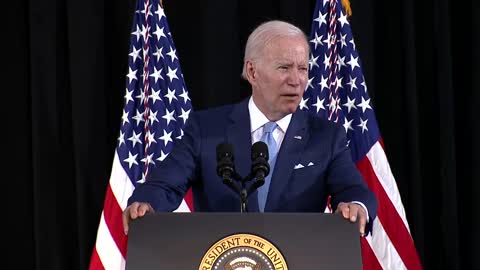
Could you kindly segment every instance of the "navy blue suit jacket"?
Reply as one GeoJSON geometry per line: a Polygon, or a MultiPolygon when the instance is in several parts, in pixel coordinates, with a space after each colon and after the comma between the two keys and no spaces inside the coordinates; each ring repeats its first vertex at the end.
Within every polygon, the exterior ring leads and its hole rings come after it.
{"type": "MultiPolygon", "coordinates": [[[[149,202],[156,211],[173,211],[179,206],[188,188],[192,186],[195,211],[214,211],[231,212],[240,210],[239,196],[224,184],[216,171],[216,146],[224,141],[233,144],[236,170],[241,176],[248,176],[251,168],[251,130],[247,99],[240,103],[192,113],[184,130],[185,134],[176,144],[173,150],[164,161],[151,170],[147,181],[136,188],[129,200],[129,204],[135,201],[142,202],[149,202]]],[[[377,201],[373,193],[369,191],[352,161],[346,142],[345,131],[342,127],[316,117],[298,109],[293,115],[279,151],[266,203],[265,212],[323,212],[326,206],[328,194],[332,195],[332,205],[335,210],[339,202],[359,201],[365,204],[369,211],[370,221],[376,216],[377,201]],[[303,164],[303,168],[293,169],[298,164],[303,164]]],[[[259,211],[256,192],[249,197],[248,206],[249,211],[259,211]]]]}

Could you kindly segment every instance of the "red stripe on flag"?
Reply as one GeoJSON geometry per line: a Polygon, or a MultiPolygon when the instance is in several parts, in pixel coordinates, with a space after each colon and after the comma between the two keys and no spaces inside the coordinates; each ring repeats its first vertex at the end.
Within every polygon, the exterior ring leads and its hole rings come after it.
{"type": "Polygon", "coordinates": [[[123,230],[122,215],[122,210],[118,204],[110,185],[108,185],[105,201],[104,208],[104,215],[105,221],[112,237],[121,253],[124,258],[126,258],[127,242],[128,237],[124,234],[123,230]]]}
{"type": "Polygon", "coordinates": [[[193,207],[193,195],[191,187],[187,192],[184,198],[184,199],[190,210],[190,212],[193,212],[194,208],[193,207]]]}
{"type": "MultiPolygon", "coordinates": [[[[381,222],[387,234],[407,269],[411,270],[422,269],[422,267],[411,236],[404,224],[402,219],[395,208],[379,181],[367,157],[366,156],[356,164],[368,186],[375,194],[378,200],[378,213],[377,215],[381,222]]],[[[372,232],[373,235],[376,232],[372,232]]]]}
{"type": "Polygon", "coordinates": [[[361,247],[362,257],[363,269],[374,270],[382,270],[382,267],[379,262],[376,256],[370,246],[367,240],[363,237],[361,237],[361,247]]]}
{"type": "Polygon", "coordinates": [[[95,247],[92,253],[91,259],[90,261],[89,270],[104,270],[104,267],[98,255],[96,248],[95,247]]]}
{"type": "Polygon", "coordinates": [[[382,149],[385,149],[384,145],[383,138],[380,137],[378,141],[382,147],[382,149]]]}

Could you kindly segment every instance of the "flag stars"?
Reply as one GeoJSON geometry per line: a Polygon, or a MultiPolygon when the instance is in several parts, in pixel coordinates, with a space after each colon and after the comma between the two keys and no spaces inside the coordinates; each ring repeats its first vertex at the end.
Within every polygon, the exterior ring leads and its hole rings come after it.
{"type": "Polygon", "coordinates": [[[152,16],[151,9],[151,5],[147,5],[147,3],[144,3],[144,9],[142,10],[141,11],[142,14],[145,14],[148,9],[148,12],[147,17],[150,16],[152,16]]]}
{"type": "Polygon", "coordinates": [[[315,88],[313,87],[312,83],[314,79],[314,77],[313,77],[309,79],[307,85],[305,89],[305,91],[309,89],[307,88],[313,88],[311,89],[315,88]]]}
{"type": "Polygon", "coordinates": [[[151,111],[148,117],[151,125],[155,124],[153,123],[155,122],[159,122],[158,117],[157,119],[157,115],[158,111],[151,111]]]}
{"type": "Polygon", "coordinates": [[[139,40],[140,36],[142,33],[137,23],[136,27],[136,31],[132,32],[131,34],[136,36],[137,38],[137,43],[139,40]]]}
{"type": "Polygon", "coordinates": [[[364,78],[361,79],[363,80],[361,84],[364,88],[364,92],[367,92],[367,86],[364,78]]]}
{"type": "Polygon", "coordinates": [[[135,98],[140,99],[140,102],[142,105],[146,97],[145,94],[146,93],[142,90],[141,90],[139,95],[135,96],[135,98]]]}
{"type": "Polygon", "coordinates": [[[157,9],[154,13],[158,15],[158,19],[159,21],[163,18],[161,17],[166,17],[163,9],[160,5],[159,3],[157,9]]]}
{"type": "Polygon", "coordinates": [[[125,106],[126,104],[127,106],[130,101],[134,102],[132,95],[133,94],[133,90],[131,91],[130,92],[128,88],[126,88],[126,92],[124,97],[125,99],[125,106]]]}
{"type": "Polygon", "coordinates": [[[127,76],[129,79],[129,85],[132,81],[133,80],[137,80],[137,75],[136,77],[137,70],[132,70],[129,66],[129,71],[127,75],[127,76]]]}
{"type": "Polygon", "coordinates": [[[158,161],[162,162],[168,155],[168,154],[169,153],[165,154],[162,149],[160,152],[160,156],[157,158],[157,162],[158,161]]]}
{"type": "Polygon", "coordinates": [[[139,49],[137,50],[135,46],[132,46],[132,50],[130,54],[129,52],[129,56],[130,56],[134,59],[131,61],[135,62],[137,58],[140,59],[141,59],[140,54],[141,49],[139,49]]]}
{"type": "Polygon", "coordinates": [[[315,31],[315,38],[314,38],[311,40],[309,41],[314,44],[314,48],[315,50],[317,49],[317,45],[323,45],[322,42],[323,35],[320,36],[319,37],[315,31]]]}
{"type": "Polygon", "coordinates": [[[142,172],[142,176],[140,180],[136,181],[136,183],[141,184],[145,183],[146,179],[146,176],[144,172],[142,172]]]}
{"type": "Polygon", "coordinates": [[[352,44],[353,47],[353,50],[356,50],[356,46],[353,37],[352,40],[351,38],[349,42],[352,44]]]}
{"type": "Polygon", "coordinates": [[[176,74],[178,68],[176,68],[173,70],[169,67],[168,66],[168,71],[167,75],[172,83],[173,81],[173,79],[178,79],[178,76],[176,74]]]}
{"type": "Polygon", "coordinates": [[[317,65],[317,60],[319,57],[320,56],[314,57],[313,58],[313,54],[312,54],[309,61],[309,66],[310,70],[311,70],[313,66],[319,67],[318,63],[317,65]]]}
{"type": "Polygon", "coordinates": [[[345,128],[345,132],[348,133],[348,130],[353,130],[353,127],[352,129],[351,125],[353,121],[353,119],[349,121],[345,116],[344,121],[343,127],[345,128]]]}
{"type": "Polygon", "coordinates": [[[160,70],[157,70],[155,66],[154,67],[154,72],[148,76],[155,78],[153,79],[155,79],[155,83],[157,83],[158,79],[163,79],[161,80],[165,79],[161,76],[161,73],[163,69],[164,68],[160,68],[160,70]]]}
{"type": "Polygon", "coordinates": [[[350,77],[349,75],[350,79],[348,83],[346,83],[350,86],[350,90],[353,91],[353,89],[358,89],[356,85],[356,79],[357,79],[356,77],[352,78],[351,74],[350,77]]]}
{"type": "Polygon", "coordinates": [[[142,132],[139,132],[137,135],[135,131],[134,130],[132,136],[127,139],[132,142],[134,148],[136,144],[137,143],[142,144],[142,140],[141,142],[140,137],[142,134],[142,132]]]}
{"type": "Polygon", "coordinates": [[[185,111],[182,107],[181,109],[182,113],[179,117],[183,119],[184,124],[185,124],[189,116],[189,113],[192,111],[190,110],[185,111]]]}
{"type": "Polygon", "coordinates": [[[342,82],[343,78],[344,77],[336,77],[336,90],[340,89],[338,88],[343,88],[342,82]]]}
{"type": "Polygon", "coordinates": [[[175,50],[171,47],[170,46],[170,51],[166,54],[171,57],[171,62],[173,63],[175,59],[179,59],[178,58],[176,54],[176,50],[175,50]]]}
{"type": "Polygon", "coordinates": [[[139,112],[138,108],[136,111],[136,115],[132,117],[136,122],[137,127],[138,126],[140,122],[144,121],[143,117],[143,113],[139,112]]]}
{"type": "Polygon", "coordinates": [[[157,63],[160,59],[160,58],[164,58],[163,54],[162,50],[163,52],[163,47],[160,48],[156,47],[156,51],[153,54],[156,58],[157,63]]]}
{"type": "Polygon", "coordinates": [[[183,129],[180,129],[180,135],[175,138],[179,140],[183,137],[184,133],[183,129]]]}
{"type": "Polygon", "coordinates": [[[322,28],[321,27],[324,23],[325,25],[327,24],[326,19],[327,13],[323,14],[322,14],[320,10],[318,16],[318,17],[314,19],[314,21],[318,22],[318,28],[322,28]]]}
{"type": "Polygon", "coordinates": [[[328,83],[328,78],[324,78],[322,74],[321,82],[319,84],[321,87],[321,93],[325,87],[328,91],[329,88],[328,83]]]}
{"type": "MultiPolygon", "coordinates": [[[[334,98],[331,98],[329,104],[328,103],[329,111],[332,114],[337,114],[340,109],[341,111],[340,102],[340,98],[338,97],[334,98]]],[[[338,120],[338,115],[337,118],[335,121],[336,123],[338,120]]]]}
{"type": "Polygon", "coordinates": [[[309,98],[305,99],[302,97],[302,98],[299,105],[300,109],[306,109],[304,108],[308,109],[308,106],[306,105],[308,100],[309,100],[309,98]]]}
{"type": "Polygon", "coordinates": [[[351,70],[353,71],[355,67],[360,67],[358,63],[358,58],[360,57],[353,57],[353,55],[350,55],[350,61],[346,63],[349,64],[351,66],[351,70]]]}
{"type": "Polygon", "coordinates": [[[330,49],[331,45],[330,40],[331,42],[331,37],[330,33],[327,33],[327,36],[325,40],[322,41],[326,44],[327,44],[328,49],[330,49]]]}
{"type": "Polygon", "coordinates": [[[164,95],[164,97],[168,98],[169,102],[169,104],[171,104],[173,99],[178,100],[175,94],[175,90],[170,90],[170,88],[168,88],[167,91],[168,93],[164,95]]]}
{"type": "Polygon", "coordinates": [[[129,165],[129,169],[131,168],[133,164],[138,165],[138,161],[137,163],[136,158],[138,155],[139,154],[132,155],[132,154],[129,150],[129,156],[128,158],[123,160],[123,161],[128,163],[129,165]]]}
{"type": "Polygon", "coordinates": [[[128,118],[129,112],[130,111],[127,111],[123,110],[123,113],[122,118],[123,124],[121,125],[125,125],[125,123],[130,123],[128,118]]]}
{"type": "Polygon", "coordinates": [[[164,143],[165,147],[168,143],[168,142],[172,142],[173,144],[173,141],[171,137],[172,133],[172,132],[167,133],[166,130],[163,130],[164,135],[159,138],[160,139],[164,141],[164,143]]]}
{"type": "Polygon", "coordinates": [[[337,42],[341,43],[341,47],[343,50],[344,45],[345,47],[347,46],[346,39],[347,34],[344,35],[340,34],[340,40],[337,42]]]}
{"type": "MultiPolygon", "coordinates": [[[[146,25],[142,25],[142,29],[141,34],[143,38],[144,42],[147,38],[147,33],[148,35],[148,37],[150,37],[150,33],[149,35],[150,30],[150,26],[146,27],[144,26],[146,25]]],[[[144,53],[146,52],[145,50],[144,53]]]]}
{"type": "Polygon", "coordinates": [[[153,34],[157,36],[157,39],[159,42],[161,37],[165,37],[166,39],[166,36],[164,32],[164,27],[160,28],[157,24],[156,27],[155,33],[154,31],[153,34]]]}
{"type": "Polygon", "coordinates": [[[326,70],[330,67],[330,56],[327,56],[327,54],[324,54],[324,59],[323,63],[325,67],[325,71],[326,70]]]}
{"type": "Polygon", "coordinates": [[[331,112],[335,112],[337,110],[336,107],[337,103],[335,99],[331,98],[328,106],[329,107],[329,111],[331,112]]]}
{"type": "Polygon", "coordinates": [[[120,133],[120,134],[117,140],[118,140],[119,144],[118,145],[119,148],[122,144],[125,144],[125,137],[124,139],[125,132],[124,134],[121,130],[120,133]]]}
{"type": "Polygon", "coordinates": [[[152,88],[152,93],[149,97],[151,100],[152,98],[152,104],[156,104],[155,103],[157,100],[162,101],[162,99],[160,97],[160,90],[156,91],[152,88]]]}
{"type": "Polygon", "coordinates": [[[357,99],[353,98],[353,100],[351,100],[347,95],[347,102],[344,104],[342,105],[348,108],[348,112],[349,114],[352,108],[357,109],[357,108],[354,103],[355,103],[355,100],[357,99]]]}
{"type": "MultiPolygon", "coordinates": [[[[146,157],[140,160],[147,166],[151,164],[155,165],[155,163],[153,159],[153,154],[154,156],[153,152],[152,154],[146,156],[146,157]]],[[[142,179],[144,179],[143,176],[142,179]]]]}
{"type": "Polygon", "coordinates": [[[176,121],[175,117],[173,115],[175,112],[175,110],[173,110],[170,112],[166,107],[165,111],[165,115],[161,117],[167,121],[167,126],[169,125],[170,121],[176,121]]]}
{"type": "Polygon", "coordinates": [[[363,96],[362,97],[362,102],[358,104],[357,105],[357,106],[362,108],[362,111],[364,114],[367,109],[372,109],[372,107],[370,105],[370,98],[366,100],[365,100],[363,96]]]}
{"type": "Polygon", "coordinates": [[[148,142],[148,146],[150,147],[152,143],[157,143],[154,136],[155,136],[155,133],[151,133],[149,129],[146,134],[146,135],[148,142]]]}
{"type": "Polygon", "coordinates": [[[178,95],[184,99],[184,103],[186,104],[190,99],[188,95],[188,94],[184,88],[182,88],[182,92],[183,90],[182,94],[178,95]]]}
{"type": "Polygon", "coordinates": [[[345,56],[341,57],[340,54],[337,60],[337,64],[339,68],[338,67],[339,73],[341,69],[344,65],[346,68],[345,60],[345,56]]]}
{"type": "Polygon", "coordinates": [[[336,106],[335,113],[338,113],[338,110],[342,110],[341,106],[339,105],[341,105],[341,101],[340,97],[336,97],[335,102],[336,102],[336,106]]]}
{"type": "Polygon", "coordinates": [[[341,24],[342,28],[345,24],[349,25],[348,18],[347,20],[347,15],[342,12],[344,11],[341,11],[341,15],[339,19],[338,20],[341,24]]]}
{"type": "Polygon", "coordinates": [[[316,107],[316,112],[319,113],[320,109],[321,109],[325,110],[326,108],[324,106],[324,102],[325,98],[320,100],[320,99],[318,96],[317,99],[316,103],[312,105],[312,106],[316,107]]]}
{"type": "Polygon", "coordinates": [[[356,126],[361,127],[362,131],[362,135],[365,131],[368,131],[368,129],[367,125],[368,119],[364,120],[361,117],[360,120],[360,124],[356,126]]]}

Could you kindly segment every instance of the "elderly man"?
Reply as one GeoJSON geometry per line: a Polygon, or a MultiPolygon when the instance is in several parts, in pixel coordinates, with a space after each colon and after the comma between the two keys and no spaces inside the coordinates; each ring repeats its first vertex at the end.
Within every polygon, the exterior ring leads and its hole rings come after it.
{"type": "Polygon", "coordinates": [[[262,186],[249,197],[248,206],[249,211],[270,212],[323,212],[326,206],[328,195],[332,196],[332,207],[352,222],[358,222],[360,234],[366,233],[366,224],[371,222],[376,216],[377,201],[373,194],[366,186],[350,157],[344,129],[298,109],[308,78],[308,67],[309,47],[305,34],[298,28],[283,21],[270,21],[260,25],[249,36],[246,46],[242,76],[251,84],[252,96],[240,103],[193,113],[188,121],[183,138],[178,142],[169,156],[151,172],[147,181],[136,188],[123,215],[125,233],[128,233],[128,222],[153,211],[172,211],[179,206],[187,190],[192,186],[195,211],[239,211],[238,195],[223,184],[216,170],[216,146],[225,141],[233,145],[236,171],[241,175],[248,175],[251,167],[251,145],[260,140],[267,142],[270,155],[270,173],[262,186]]]}

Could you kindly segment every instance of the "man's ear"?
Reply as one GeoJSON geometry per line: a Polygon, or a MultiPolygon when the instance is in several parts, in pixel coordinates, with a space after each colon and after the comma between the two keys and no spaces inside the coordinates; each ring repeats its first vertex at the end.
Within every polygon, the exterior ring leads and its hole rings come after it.
{"type": "Polygon", "coordinates": [[[245,64],[246,78],[251,84],[256,80],[256,73],[255,64],[253,61],[249,60],[247,60],[245,64]]]}

